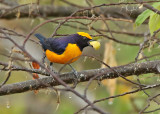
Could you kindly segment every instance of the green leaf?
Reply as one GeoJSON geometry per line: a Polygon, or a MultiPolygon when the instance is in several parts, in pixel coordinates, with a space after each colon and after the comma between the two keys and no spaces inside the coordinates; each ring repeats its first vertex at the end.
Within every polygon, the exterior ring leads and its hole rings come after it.
{"type": "Polygon", "coordinates": [[[160,6],[160,2],[157,2],[152,5],[154,8],[158,8],[160,6]]]}
{"type": "Polygon", "coordinates": [[[149,23],[149,27],[151,36],[152,36],[154,31],[158,30],[160,27],[160,15],[155,13],[154,14],[150,16],[149,23]]]}
{"type": "MultiPolygon", "coordinates": [[[[154,14],[154,12],[148,9],[146,10],[137,17],[135,22],[135,26],[139,26],[150,16],[154,14]]],[[[160,6],[160,2],[156,2],[158,3],[154,3],[152,6],[157,9],[160,9],[158,7],[160,6]]]]}
{"type": "Polygon", "coordinates": [[[154,13],[150,10],[145,10],[144,12],[139,15],[136,19],[135,24],[135,26],[139,26],[152,14],[150,13],[154,13]]]}
{"type": "MultiPolygon", "coordinates": [[[[153,15],[150,15],[149,23],[149,27],[151,36],[153,35],[154,31],[158,30],[160,27],[160,15],[155,13],[151,14],[153,15]]],[[[156,9],[160,10],[160,2],[158,5],[156,4],[157,5],[156,8],[156,9]]]]}

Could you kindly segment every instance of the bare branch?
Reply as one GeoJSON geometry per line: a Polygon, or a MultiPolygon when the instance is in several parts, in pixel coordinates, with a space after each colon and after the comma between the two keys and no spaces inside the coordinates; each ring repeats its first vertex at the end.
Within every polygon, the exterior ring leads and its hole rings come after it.
{"type": "Polygon", "coordinates": [[[158,10],[152,6],[145,3],[141,0],[134,0],[137,2],[141,4],[143,4],[143,6],[152,11],[160,15],[160,11],[158,10]]]}
{"type": "MultiPolygon", "coordinates": [[[[151,62],[138,63],[134,63],[126,65],[115,67],[111,68],[113,69],[117,72],[115,72],[114,71],[108,68],[98,69],[83,71],[78,73],[80,77],[80,82],[88,81],[91,78],[96,75],[101,74],[99,77],[99,79],[103,80],[104,79],[110,79],[117,78],[118,76],[117,71],[120,74],[124,76],[138,75],[142,74],[153,73],[159,73],[160,67],[160,61],[149,61],[151,62]],[[105,71],[105,75],[104,73],[105,71]]],[[[49,87],[48,85],[52,86],[56,86],[61,84],[56,81],[55,81],[53,77],[44,77],[46,78],[37,79],[41,81],[33,80],[31,80],[24,82],[17,83],[13,84],[5,85],[1,88],[0,89],[0,96],[5,95],[24,92],[31,90],[35,90],[43,88],[49,87]],[[41,83],[40,82],[46,83],[45,84],[45,85],[41,83]]],[[[69,84],[73,83],[74,78],[74,74],[72,73],[66,73],[68,74],[64,74],[60,75],[60,77],[65,83],[69,84]]],[[[34,73],[42,73],[41,71],[35,70],[34,73]]],[[[30,70],[31,73],[34,70],[30,70]]],[[[11,70],[15,70],[17,69],[13,69],[11,70]]]]}
{"type": "MultiPolygon", "coordinates": [[[[79,9],[75,7],[59,6],[48,5],[42,6],[37,6],[35,3],[33,6],[33,4],[29,6],[30,5],[25,5],[21,7],[16,8],[14,8],[18,6],[16,5],[11,8],[3,9],[5,8],[0,9],[0,17],[6,19],[12,19],[17,18],[16,15],[18,11],[20,13],[20,17],[18,18],[22,18],[33,17],[31,18],[40,17],[65,17],[70,16],[74,11],[78,11],[78,10],[81,12],[91,10],[93,8],[101,7],[104,15],[106,17],[124,18],[125,19],[134,19],[141,13],[146,9],[138,9],[131,12],[127,10],[126,9],[121,7],[120,5],[128,5],[131,3],[120,3],[116,4],[116,3],[114,4],[104,4],[97,6],[91,7],[91,8],[87,8],[79,9]],[[107,7],[108,6],[114,6],[112,7],[107,7]],[[106,7],[102,7],[103,6],[107,6],[106,7]],[[114,7],[115,6],[117,7],[114,7]]],[[[92,16],[91,12],[89,11],[87,14],[87,16],[92,16]]],[[[84,16],[84,13],[78,13],[79,16],[84,16]]],[[[99,15],[95,13],[97,17],[99,15]]],[[[138,3],[133,3],[136,4],[140,4],[138,3]]],[[[128,9],[132,9],[130,8],[128,7],[128,9]]],[[[76,16],[75,14],[74,16],[76,16]]]]}

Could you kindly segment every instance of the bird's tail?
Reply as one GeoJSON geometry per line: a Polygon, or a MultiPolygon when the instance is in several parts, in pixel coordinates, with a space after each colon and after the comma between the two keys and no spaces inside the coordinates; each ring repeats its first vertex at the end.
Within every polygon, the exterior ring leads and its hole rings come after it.
{"type": "Polygon", "coordinates": [[[34,35],[39,39],[41,44],[43,44],[46,38],[40,34],[39,35],[38,33],[34,35]]]}
{"type": "Polygon", "coordinates": [[[46,50],[45,42],[43,42],[47,39],[42,35],[37,33],[36,35],[35,33],[36,38],[37,38],[41,41],[39,41],[41,44],[44,50],[46,50]]]}

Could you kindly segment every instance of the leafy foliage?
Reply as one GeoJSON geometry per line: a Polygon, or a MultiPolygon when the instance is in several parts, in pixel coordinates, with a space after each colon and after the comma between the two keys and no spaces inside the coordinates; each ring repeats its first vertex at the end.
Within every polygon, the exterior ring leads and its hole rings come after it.
{"type": "MultiPolygon", "coordinates": [[[[159,14],[157,14],[152,11],[148,9],[146,10],[138,16],[135,22],[136,27],[137,26],[139,26],[149,17],[150,17],[149,20],[149,26],[150,34],[153,35],[154,31],[158,30],[160,27],[160,18],[159,14]]],[[[160,10],[160,3],[158,2],[159,3],[154,3],[152,6],[158,10],[160,10]]]]}
{"type": "Polygon", "coordinates": [[[149,24],[150,34],[153,35],[154,31],[158,30],[160,27],[160,15],[155,13],[151,15],[150,14],[149,24]]]}

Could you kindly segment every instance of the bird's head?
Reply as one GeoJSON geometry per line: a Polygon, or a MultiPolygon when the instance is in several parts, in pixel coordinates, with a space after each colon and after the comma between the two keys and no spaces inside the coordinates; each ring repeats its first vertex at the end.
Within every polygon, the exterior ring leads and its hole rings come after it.
{"type": "Polygon", "coordinates": [[[83,49],[85,47],[90,46],[94,48],[96,50],[98,50],[100,47],[100,43],[97,41],[93,40],[91,36],[87,33],[83,32],[77,32],[78,36],[79,36],[78,39],[78,44],[81,49],[83,49]]]}

